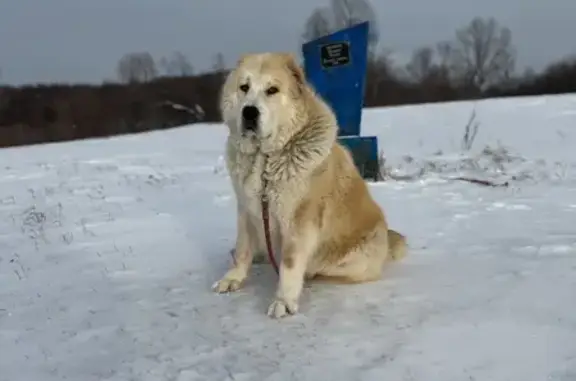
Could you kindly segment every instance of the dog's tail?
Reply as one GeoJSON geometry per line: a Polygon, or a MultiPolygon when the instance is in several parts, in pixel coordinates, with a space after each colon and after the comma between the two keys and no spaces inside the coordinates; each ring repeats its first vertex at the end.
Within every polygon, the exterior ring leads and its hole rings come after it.
{"type": "Polygon", "coordinates": [[[388,244],[391,258],[394,260],[399,260],[406,256],[407,252],[407,242],[406,237],[394,230],[390,229],[388,231],[388,244]]]}

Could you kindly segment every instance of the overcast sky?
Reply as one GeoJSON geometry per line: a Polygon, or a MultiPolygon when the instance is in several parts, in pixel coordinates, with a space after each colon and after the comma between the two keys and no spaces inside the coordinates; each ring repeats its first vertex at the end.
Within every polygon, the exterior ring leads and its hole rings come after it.
{"type": "MultiPolygon", "coordinates": [[[[285,50],[299,52],[300,37],[305,19],[316,6],[327,4],[327,0],[33,0],[0,0],[0,82],[15,84],[42,81],[98,81],[116,78],[115,69],[116,63],[123,54],[134,51],[148,51],[157,58],[178,50],[187,55],[197,71],[207,70],[211,65],[215,54],[222,51],[228,64],[234,63],[239,54],[246,51],[285,50]]],[[[540,69],[549,62],[576,51],[576,0],[371,0],[377,11],[381,34],[381,45],[391,48],[401,57],[407,57],[415,47],[451,38],[457,28],[467,23],[475,16],[494,16],[502,24],[511,28],[520,64],[540,69]]]]}

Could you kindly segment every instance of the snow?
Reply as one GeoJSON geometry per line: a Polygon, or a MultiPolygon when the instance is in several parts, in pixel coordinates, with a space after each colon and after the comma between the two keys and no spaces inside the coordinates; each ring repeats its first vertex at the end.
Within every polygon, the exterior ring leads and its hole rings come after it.
{"type": "Polygon", "coordinates": [[[0,150],[0,381],[111,380],[267,380],[568,381],[576,378],[576,95],[566,95],[399,107],[365,110],[363,133],[377,135],[390,172],[410,179],[369,184],[374,196],[385,209],[392,226],[409,236],[410,255],[386,269],[380,282],[355,286],[315,285],[305,288],[298,315],[280,320],[269,319],[265,313],[275,290],[276,275],[268,264],[256,265],[248,284],[235,294],[217,295],[209,287],[223,275],[230,262],[229,251],[234,242],[234,198],[222,161],[224,126],[201,124],[138,135],[0,150]],[[473,108],[480,127],[471,151],[461,151],[461,138],[473,108]],[[510,182],[508,187],[487,187],[449,179],[462,174],[510,182]]]}

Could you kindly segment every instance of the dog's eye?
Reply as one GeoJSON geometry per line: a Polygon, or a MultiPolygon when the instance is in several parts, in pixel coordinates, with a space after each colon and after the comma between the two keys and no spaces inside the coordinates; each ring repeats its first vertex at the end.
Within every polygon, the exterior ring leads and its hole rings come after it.
{"type": "Polygon", "coordinates": [[[240,90],[245,93],[247,93],[249,91],[250,87],[248,84],[243,84],[240,86],[240,90]]]}
{"type": "Polygon", "coordinates": [[[279,91],[278,87],[274,86],[271,86],[266,90],[266,94],[269,95],[273,95],[279,92],[279,91]]]}

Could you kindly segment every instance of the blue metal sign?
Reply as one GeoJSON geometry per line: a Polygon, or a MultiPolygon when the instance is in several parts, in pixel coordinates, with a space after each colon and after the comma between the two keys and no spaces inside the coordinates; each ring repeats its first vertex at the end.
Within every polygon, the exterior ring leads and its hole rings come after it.
{"type": "Polygon", "coordinates": [[[307,80],[331,107],[335,113],[339,124],[339,141],[350,150],[356,163],[364,177],[378,178],[378,150],[376,137],[360,137],[360,131],[368,57],[368,42],[369,22],[363,22],[303,44],[302,49],[304,60],[304,68],[307,80]]]}
{"type": "Polygon", "coordinates": [[[368,22],[364,22],[303,44],[302,49],[304,60],[304,68],[308,81],[314,86],[316,90],[329,104],[336,114],[340,128],[340,135],[346,136],[355,135],[360,135],[361,113],[363,104],[365,79],[367,67],[368,27],[368,22]]]}

